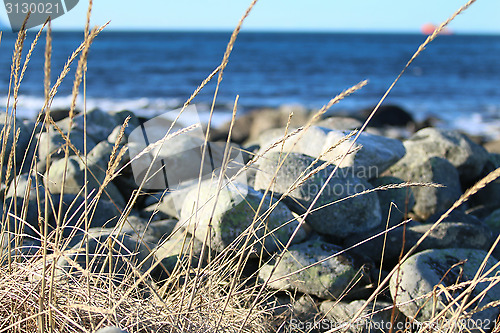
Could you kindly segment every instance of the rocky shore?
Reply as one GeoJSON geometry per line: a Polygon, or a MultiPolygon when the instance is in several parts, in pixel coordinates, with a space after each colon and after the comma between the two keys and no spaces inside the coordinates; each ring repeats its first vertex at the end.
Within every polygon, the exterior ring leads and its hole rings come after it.
{"type": "MultiPolygon", "coordinates": [[[[431,321],[441,310],[449,320],[462,303],[448,307],[470,284],[479,269],[494,277],[500,257],[500,247],[494,248],[487,262],[483,262],[500,231],[500,181],[494,181],[457,208],[435,228],[430,228],[471,186],[500,166],[500,155],[494,143],[469,138],[466,134],[415,123],[407,113],[395,107],[383,108],[370,127],[354,143],[355,133],[350,132],[362,126],[360,119],[332,116],[321,119],[306,130],[299,130],[285,141],[279,140],[307,123],[312,114],[308,110],[284,107],[278,110],[258,110],[238,118],[232,131],[232,141],[242,149],[244,161],[248,163],[247,182],[219,192],[213,182],[194,183],[180,198],[167,191],[141,189],[132,169],[128,152],[115,161],[131,132],[147,121],[126,111],[110,114],[97,110],[89,111],[85,120],[81,113],[71,121],[64,113],[54,113],[56,124],[72,140],[68,159],[64,159],[65,140],[52,124],[49,131],[34,121],[13,120],[0,114],[0,127],[10,131],[2,164],[2,253],[30,259],[41,246],[42,218],[47,221],[49,234],[59,231],[67,254],[58,259],[56,269],[59,275],[78,274],[81,268],[97,272],[109,271],[107,238],[112,237],[113,269],[117,278],[125,276],[130,262],[136,263],[139,272],[148,272],[160,289],[165,278],[181,266],[203,267],[220,253],[248,253],[245,275],[277,292],[267,302],[276,326],[294,332],[307,331],[320,332],[348,323],[383,279],[425,234],[425,239],[390,279],[389,288],[383,289],[375,302],[371,302],[348,332],[364,332],[377,325],[388,333],[390,325],[418,325],[431,321]],[[6,162],[13,146],[15,132],[19,134],[11,163],[6,162]],[[94,260],[88,268],[84,249],[89,250],[94,260]],[[129,123],[122,138],[119,131],[126,118],[129,123]],[[50,208],[47,217],[43,211],[46,201],[50,208]],[[119,172],[113,177],[109,172],[110,166],[119,172]],[[21,244],[13,231],[24,236],[21,244]],[[99,203],[91,202],[99,194],[99,203]],[[376,315],[367,316],[375,308],[376,315]]],[[[476,332],[492,330],[499,312],[498,306],[485,306],[500,299],[500,286],[481,282],[467,295],[474,302],[464,311],[470,314],[467,328],[476,332]]],[[[225,141],[231,127],[227,124],[211,131],[210,141],[225,141]]]]}

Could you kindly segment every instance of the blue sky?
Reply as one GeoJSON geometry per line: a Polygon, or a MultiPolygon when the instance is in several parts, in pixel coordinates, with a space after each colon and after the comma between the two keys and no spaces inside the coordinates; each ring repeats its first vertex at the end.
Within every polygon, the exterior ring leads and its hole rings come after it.
{"type": "MultiPolygon", "coordinates": [[[[437,24],[444,20],[467,1],[463,0],[420,0],[416,1],[394,0],[260,0],[244,25],[244,30],[313,31],[363,31],[418,32],[424,23],[429,22],[437,24]]],[[[243,12],[251,1],[247,0],[157,0],[135,1],[113,0],[94,0],[92,24],[102,24],[111,19],[110,30],[137,30],[141,29],[164,30],[231,30],[237,23],[243,12]]],[[[478,0],[466,12],[458,17],[449,27],[457,33],[489,33],[500,34],[500,0],[478,0]]],[[[84,25],[88,1],[80,0],[79,4],[71,11],[53,22],[53,28],[60,30],[67,29],[80,30],[84,25]]],[[[0,21],[8,22],[5,10],[0,10],[0,21]]]]}

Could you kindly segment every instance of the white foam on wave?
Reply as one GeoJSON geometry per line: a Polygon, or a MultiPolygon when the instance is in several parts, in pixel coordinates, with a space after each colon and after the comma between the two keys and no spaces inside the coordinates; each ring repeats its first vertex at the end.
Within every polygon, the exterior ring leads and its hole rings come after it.
{"type": "Polygon", "coordinates": [[[461,130],[471,135],[484,136],[492,140],[496,139],[500,139],[500,110],[497,110],[496,114],[497,115],[493,117],[484,115],[480,113],[473,113],[457,117],[454,121],[449,123],[448,127],[451,129],[456,129],[461,130]]]}

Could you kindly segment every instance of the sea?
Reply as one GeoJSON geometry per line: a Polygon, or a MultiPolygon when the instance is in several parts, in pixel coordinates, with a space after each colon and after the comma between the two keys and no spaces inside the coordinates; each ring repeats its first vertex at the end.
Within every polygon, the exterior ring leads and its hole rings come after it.
{"type": "MultiPolygon", "coordinates": [[[[300,105],[310,109],[318,109],[344,90],[365,79],[369,81],[367,86],[332,107],[331,114],[349,114],[375,106],[426,37],[422,34],[243,32],[237,38],[222,80],[215,105],[216,119],[222,121],[229,118],[236,96],[239,96],[238,115],[262,107],[276,108],[282,105],[300,105]]],[[[94,41],[90,50],[85,84],[87,109],[99,108],[106,111],[130,110],[146,116],[151,116],[178,108],[186,101],[205,78],[221,63],[231,32],[102,32],[94,41]]],[[[500,137],[500,35],[443,35],[434,40],[409,67],[384,103],[398,105],[412,114],[418,122],[432,116],[439,119],[438,126],[461,129],[473,135],[500,137]]],[[[24,118],[36,116],[43,104],[43,88],[45,36],[41,37],[33,52],[20,88],[17,115],[24,118]]],[[[55,82],[68,58],[83,40],[83,32],[53,32],[52,48],[51,81],[55,82]]],[[[5,107],[8,95],[12,58],[16,35],[10,32],[3,32],[0,48],[0,101],[5,107]]],[[[59,89],[53,104],[54,109],[63,109],[69,106],[75,73],[76,61],[59,89]]],[[[217,80],[217,75],[192,102],[200,112],[207,112],[212,102],[217,80]]],[[[24,46],[24,58],[37,31],[30,31],[24,46]]],[[[83,104],[83,99],[79,98],[79,109],[83,104]]]]}

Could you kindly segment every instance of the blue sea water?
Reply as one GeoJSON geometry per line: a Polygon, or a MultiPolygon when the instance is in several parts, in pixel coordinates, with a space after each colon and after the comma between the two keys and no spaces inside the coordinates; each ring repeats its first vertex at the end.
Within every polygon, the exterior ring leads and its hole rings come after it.
{"type": "MultiPolygon", "coordinates": [[[[351,112],[375,105],[426,37],[418,34],[350,34],[322,33],[249,33],[239,34],[221,84],[215,111],[226,115],[232,107],[235,97],[239,95],[239,113],[258,107],[275,107],[285,104],[300,104],[310,108],[319,108],[337,94],[364,79],[369,79],[369,85],[333,107],[332,112],[351,112]]],[[[221,62],[230,34],[222,32],[103,32],[93,43],[89,56],[86,81],[87,105],[111,111],[125,109],[151,114],[167,111],[182,104],[196,88],[221,62]]],[[[432,115],[442,119],[445,126],[457,127],[475,134],[500,134],[500,36],[451,35],[437,37],[414,62],[391,93],[385,103],[398,104],[412,113],[418,121],[432,115]]],[[[43,104],[44,37],[34,52],[21,86],[18,114],[27,118],[37,113],[43,104]]],[[[56,80],[66,61],[82,40],[82,32],[57,32],[53,34],[52,83],[56,80]]],[[[0,99],[3,103],[7,97],[15,35],[4,31],[0,48],[0,99]]],[[[73,70],[60,88],[53,106],[66,108],[69,104],[75,65],[73,70]]],[[[193,102],[201,109],[207,109],[211,102],[215,88],[216,77],[193,102]]],[[[35,33],[30,31],[27,42],[32,40],[35,33]]]]}

